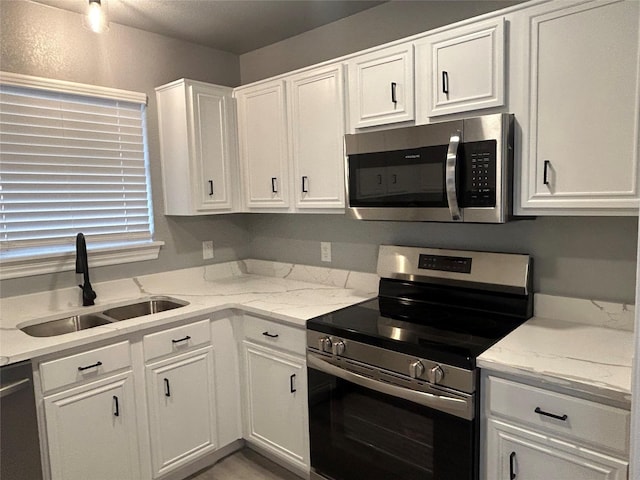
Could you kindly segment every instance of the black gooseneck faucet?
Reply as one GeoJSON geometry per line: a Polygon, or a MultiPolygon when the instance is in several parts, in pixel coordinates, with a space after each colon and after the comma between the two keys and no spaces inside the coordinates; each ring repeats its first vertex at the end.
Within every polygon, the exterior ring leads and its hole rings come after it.
{"type": "Polygon", "coordinates": [[[78,285],[82,290],[83,306],[89,306],[94,305],[94,301],[97,296],[90,283],[89,277],[88,256],[87,258],[86,242],[83,234],[78,232],[76,239],[76,273],[83,273],[84,285],[78,285]]]}

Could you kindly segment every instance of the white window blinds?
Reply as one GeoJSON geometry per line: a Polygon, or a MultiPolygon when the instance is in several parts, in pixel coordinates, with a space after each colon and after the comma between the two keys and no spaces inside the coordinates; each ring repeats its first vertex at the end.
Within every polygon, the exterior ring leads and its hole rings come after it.
{"type": "Polygon", "coordinates": [[[0,244],[3,256],[34,250],[56,251],[73,247],[77,232],[83,232],[90,243],[104,245],[151,241],[153,230],[145,133],[145,104],[117,99],[67,93],[9,85],[0,85],[0,244]]]}

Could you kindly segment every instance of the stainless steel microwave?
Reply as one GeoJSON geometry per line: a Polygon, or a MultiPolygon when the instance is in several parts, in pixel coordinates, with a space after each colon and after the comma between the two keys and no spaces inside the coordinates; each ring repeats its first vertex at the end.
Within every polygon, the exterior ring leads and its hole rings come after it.
{"type": "Polygon", "coordinates": [[[513,128],[514,119],[512,114],[495,114],[433,124],[345,135],[347,212],[354,218],[367,220],[503,223],[509,220],[512,214],[513,128]]]}

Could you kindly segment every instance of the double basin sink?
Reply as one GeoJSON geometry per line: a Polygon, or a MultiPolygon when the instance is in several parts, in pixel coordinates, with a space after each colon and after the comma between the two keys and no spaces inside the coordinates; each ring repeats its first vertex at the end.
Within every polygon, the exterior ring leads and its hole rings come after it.
{"type": "Polygon", "coordinates": [[[74,332],[129,319],[162,312],[186,306],[188,302],[168,297],[156,296],[143,299],[138,299],[128,304],[107,309],[100,312],[74,315],[23,327],[19,329],[31,336],[38,337],[50,337],[74,332]]]}

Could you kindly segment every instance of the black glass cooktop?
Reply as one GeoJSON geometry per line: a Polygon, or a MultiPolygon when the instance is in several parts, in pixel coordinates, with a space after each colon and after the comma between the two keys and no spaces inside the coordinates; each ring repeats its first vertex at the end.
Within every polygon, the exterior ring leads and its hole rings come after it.
{"type": "Polygon", "coordinates": [[[499,313],[491,313],[450,306],[432,305],[398,299],[389,299],[381,297],[309,320],[306,328],[388,349],[463,368],[474,369],[476,357],[521,324],[526,318],[516,317],[499,313]]]}

